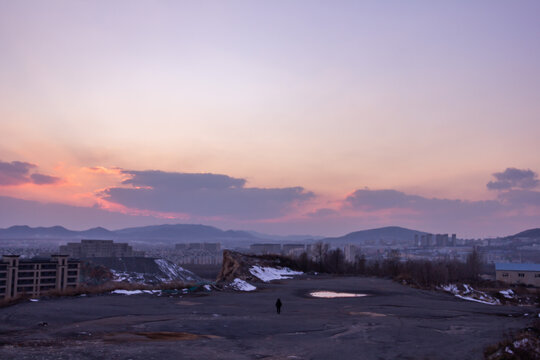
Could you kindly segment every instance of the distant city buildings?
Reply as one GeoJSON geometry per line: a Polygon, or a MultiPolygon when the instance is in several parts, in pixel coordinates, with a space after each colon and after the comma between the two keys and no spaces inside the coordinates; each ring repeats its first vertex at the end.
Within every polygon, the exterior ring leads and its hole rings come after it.
{"type": "Polygon", "coordinates": [[[186,243],[176,244],[175,247],[176,250],[184,251],[189,250],[202,250],[212,252],[219,252],[221,249],[221,244],[219,243],[208,243],[205,242],[201,243],[186,243]]]}
{"type": "Polygon", "coordinates": [[[283,244],[282,249],[282,254],[288,256],[298,256],[302,254],[302,253],[306,251],[306,247],[305,244],[283,244]]]}
{"type": "Polygon", "coordinates": [[[175,251],[169,257],[175,262],[179,264],[213,265],[217,265],[222,263],[222,258],[221,243],[209,243],[203,242],[201,243],[181,243],[175,245],[175,251]]]}
{"type": "Polygon", "coordinates": [[[136,251],[127,243],[116,243],[112,240],[81,240],[81,243],[68,243],[65,245],[60,246],[59,250],[61,254],[65,254],[75,258],[79,258],[110,257],[131,257],[144,256],[144,252],[136,251]]]}
{"type": "Polygon", "coordinates": [[[457,239],[456,234],[452,234],[450,238],[448,234],[436,234],[434,239],[433,234],[420,234],[422,235],[415,234],[414,239],[414,246],[427,248],[430,247],[453,247],[457,245],[457,239]]]}
{"type": "Polygon", "coordinates": [[[361,248],[353,244],[346,244],[344,247],[344,257],[346,262],[353,263],[355,262],[357,257],[361,254],[361,248]]]}
{"type": "Polygon", "coordinates": [[[250,247],[250,251],[255,254],[281,254],[281,244],[277,243],[260,243],[256,244],[251,244],[250,247]]]}
{"type": "Polygon", "coordinates": [[[26,259],[22,259],[17,255],[4,255],[0,263],[0,300],[16,298],[21,295],[28,295],[34,297],[39,296],[47,291],[56,290],[61,291],[70,288],[74,288],[79,287],[80,261],[70,259],[64,255],[54,255],[47,259],[40,258],[26,259]]]}

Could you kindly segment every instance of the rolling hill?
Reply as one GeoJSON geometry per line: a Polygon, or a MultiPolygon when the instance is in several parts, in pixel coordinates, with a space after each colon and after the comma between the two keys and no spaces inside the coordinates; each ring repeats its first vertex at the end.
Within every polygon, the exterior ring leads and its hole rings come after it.
{"type": "Polygon", "coordinates": [[[523,231],[514,235],[509,236],[509,238],[523,238],[540,239],[540,228],[533,228],[535,229],[531,229],[523,231]]]}
{"type": "Polygon", "coordinates": [[[373,241],[377,242],[381,240],[385,242],[393,242],[397,244],[402,243],[413,243],[415,235],[427,234],[424,232],[395,226],[386,227],[352,232],[340,237],[330,237],[320,240],[332,244],[344,244],[348,243],[362,245],[373,241]]]}

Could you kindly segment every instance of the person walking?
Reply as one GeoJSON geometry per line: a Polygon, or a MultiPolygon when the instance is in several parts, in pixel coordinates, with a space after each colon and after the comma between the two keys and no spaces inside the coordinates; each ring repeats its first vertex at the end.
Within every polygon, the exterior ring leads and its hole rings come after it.
{"type": "Polygon", "coordinates": [[[277,312],[277,314],[280,314],[281,309],[282,305],[282,303],[280,299],[278,298],[275,304],[277,312]]]}

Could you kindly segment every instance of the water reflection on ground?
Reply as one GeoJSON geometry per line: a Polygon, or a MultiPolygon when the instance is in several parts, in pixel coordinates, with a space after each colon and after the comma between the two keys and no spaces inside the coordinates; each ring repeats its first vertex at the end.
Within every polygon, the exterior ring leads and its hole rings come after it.
{"type": "Polygon", "coordinates": [[[368,296],[367,294],[355,293],[342,292],[326,291],[316,291],[310,293],[310,296],[320,298],[342,298],[359,297],[363,297],[368,296]]]}

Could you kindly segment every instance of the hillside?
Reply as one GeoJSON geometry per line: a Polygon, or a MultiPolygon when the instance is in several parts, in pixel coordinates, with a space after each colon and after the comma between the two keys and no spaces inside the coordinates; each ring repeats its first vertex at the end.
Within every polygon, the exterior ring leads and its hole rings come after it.
{"type": "Polygon", "coordinates": [[[535,229],[531,229],[523,231],[514,235],[509,236],[509,238],[525,238],[540,239],[540,228],[533,228],[535,229]]]}
{"type": "Polygon", "coordinates": [[[162,259],[139,257],[132,257],[118,258],[109,257],[105,258],[92,258],[87,260],[90,264],[104,266],[112,271],[116,281],[123,281],[131,283],[152,284],[157,284],[177,281],[189,283],[204,281],[199,277],[190,271],[179,266],[169,261],[162,259]]]}
{"type": "Polygon", "coordinates": [[[13,226],[6,229],[0,229],[0,239],[27,239],[50,238],[71,238],[76,236],[83,232],[69,230],[61,226],[45,227],[34,227],[34,228],[24,225],[16,225],[18,226],[13,226]]]}
{"type": "Polygon", "coordinates": [[[176,224],[172,225],[167,224],[161,225],[128,228],[114,231],[114,235],[121,237],[128,237],[132,239],[158,239],[181,240],[187,240],[189,241],[194,240],[217,239],[221,238],[226,239],[251,239],[255,237],[247,232],[230,230],[224,231],[214,227],[205,225],[181,224],[176,224]]]}
{"type": "Polygon", "coordinates": [[[386,227],[352,232],[340,237],[330,237],[322,239],[323,242],[328,242],[332,244],[343,244],[347,243],[358,244],[365,244],[371,242],[378,242],[382,241],[392,243],[413,243],[415,235],[427,234],[424,232],[418,231],[395,226],[390,227],[386,227]]]}
{"type": "Polygon", "coordinates": [[[0,229],[0,239],[13,240],[21,239],[28,240],[34,240],[77,241],[81,239],[108,239],[118,241],[160,244],[170,244],[186,242],[219,242],[226,246],[243,246],[259,242],[310,242],[314,240],[319,240],[335,244],[343,244],[348,243],[365,244],[370,242],[405,243],[412,243],[415,234],[421,235],[425,232],[398,227],[386,227],[353,232],[339,237],[306,237],[297,235],[283,236],[268,235],[254,232],[231,230],[223,230],[211,226],[195,224],[165,224],[152,226],[133,227],[116,230],[110,230],[100,227],[79,231],[70,230],[61,226],[45,227],[13,226],[6,229],[0,229]]]}

